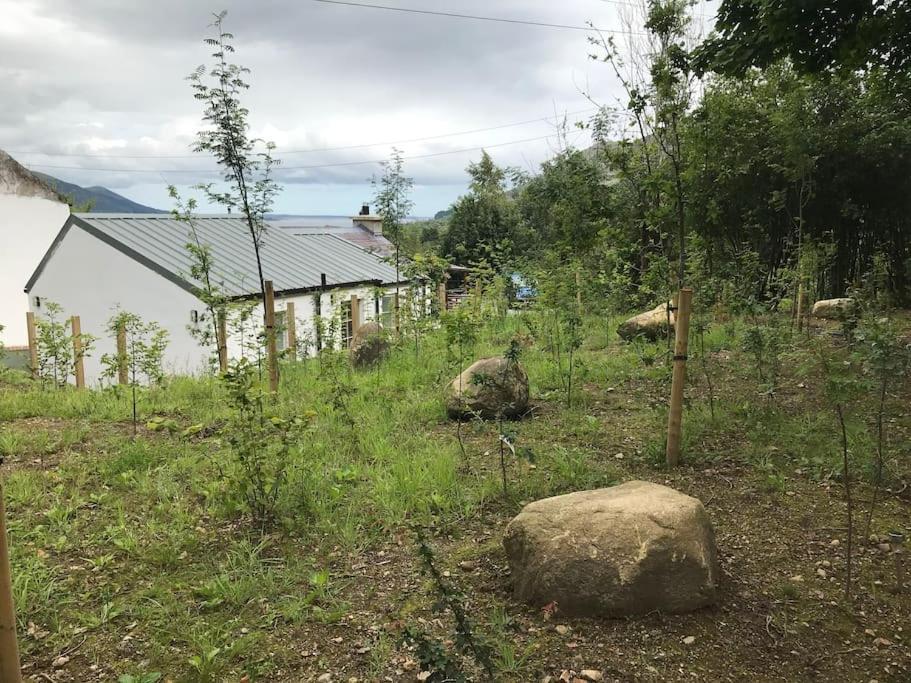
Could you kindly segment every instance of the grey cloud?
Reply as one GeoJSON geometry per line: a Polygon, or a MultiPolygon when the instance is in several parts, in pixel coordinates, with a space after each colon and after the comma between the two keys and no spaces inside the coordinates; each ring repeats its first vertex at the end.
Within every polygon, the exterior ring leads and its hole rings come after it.
{"type": "MultiPolygon", "coordinates": [[[[237,60],[253,69],[247,103],[254,128],[275,130],[285,149],[337,146],[477,128],[548,115],[552,110],[586,106],[576,88],[591,73],[602,93],[611,88],[608,70],[589,63],[584,32],[494,24],[325,5],[304,0],[227,1],[227,28],[236,34],[237,60]]],[[[70,43],[54,35],[20,35],[0,41],[0,92],[4,93],[0,116],[0,147],[47,154],[88,152],[97,141],[126,141],[109,154],[187,154],[192,132],[181,122],[198,121],[199,108],[183,78],[208,55],[202,40],[212,12],[222,7],[184,1],[36,0],[38,21],[73,31],[70,43]]],[[[119,190],[164,179],[182,184],[213,178],[204,174],[168,173],[174,169],[203,169],[210,163],[205,159],[145,159],[58,157],[29,154],[21,158],[26,165],[72,166],[58,173],[83,184],[102,184],[119,190]],[[132,174],[77,170],[81,168],[162,169],[160,174],[132,174]]],[[[588,0],[549,2],[461,0],[450,4],[459,11],[579,24],[590,18],[600,24],[617,25],[614,5],[588,0]]],[[[386,157],[390,149],[385,147],[286,156],[279,178],[290,185],[344,184],[363,185],[378,169],[374,166],[338,166],[296,170],[289,168],[386,157]]],[[[404,146],[406,156],[488,145],[547,134],[550,128],[540,124],[404,146]]],[[[464,168],[475,153],[407,161],[409,170],[424,186],[464,183],[464,168]]],[[[497,157],[514,164],[534,163],[547,156],[546,142],[497,148],[497,157]]],[[[403,6],[425,6],[418,0],[388,0],[403,6]]],[[[0,0],[0,13],[5,5],[19,0],[0,0]]]]}

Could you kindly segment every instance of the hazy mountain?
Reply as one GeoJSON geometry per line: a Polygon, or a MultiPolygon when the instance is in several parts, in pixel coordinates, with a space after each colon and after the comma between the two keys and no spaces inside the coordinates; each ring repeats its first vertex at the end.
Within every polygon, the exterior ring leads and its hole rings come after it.
{"type": "Polygon", "coordinates": [[[42,173],[31,171],[34,175],[41,178],[62,195],[68,198],[74,207],[79,208],[91,204],[90,211],[98,213],[167,213],[165,211],[149,207],[130,200],[104,187],[96,186],[86,188],[75,184],[66,182],[42,173]]]}

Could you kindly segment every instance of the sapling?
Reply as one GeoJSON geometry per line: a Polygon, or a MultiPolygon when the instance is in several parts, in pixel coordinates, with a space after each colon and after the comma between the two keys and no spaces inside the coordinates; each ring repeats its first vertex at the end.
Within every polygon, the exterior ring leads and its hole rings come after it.
{"type": "Polygon", "coordinates": [[[257,301],[244,301],[227,305],[226,310],[226,319],[227,336],[236,340],[240,353],[240,357],[252,361],[261,372],[263,352],[263,336],[260,328],[255,319],[258,306],[257,301]]]}
{"type": "Polygon", "coordinates": [[[393,148],[390,160],[382,163],[383,173],[380,178],[373,177],[372,184],[376,190],[375,203],[382,222],[383,233],[394,245],[393,262],[396,272],[394,326],[397,334],[400,326],[399,313],[399,283],[401,279],[402,257],[402,232],[404,222],[413,207],[413,203],[409,197],[414,184],[413,179],[405,175],[403,157],[400,150],[393,148]]]}
{"type": "Polygon", "coordinates": [[[360,433],[357,427],[357,421],[350,404],[357,391],[352,381],[352,368],[344,351],[324,350],[322,355],[323,359],[320,369],[320,375],[328,381],[330,392],[330,404],[333,408],[342,418],[350,433],[350,437],[355,445],[359,447],[359,439],[360,433]]]}
{"type": "Polygon", "coordinates": [[[428,322],[424,310],[424,299],[421,295],[416,293],[414,287],[410,287],[404,290],[404,306],[400,304],[399,309],[399,324],[400,336],[404,338],[410,335],[414,343],[414,354],[416,360],[419,356],[421,336],[428,322]]]}
{"type": "Polygon", "coordinates": [[[239,470],[239,476],[232,480],[254,518],[262,524],[275,521],[278,514],[278,504],[287,476],[289,454],[305,424],[301,418],[285,419],[267,411],[267,396],[256,368],[245,358],[231,364],[223,377],[232,411],[224,432],[239,470]]]}
{"type": "Polygon", "coordinates": [[[550,349],[565,395],[566,404],[568,408],[572,407],[576,366],[576,353],[581,347],[583,339],[582,330],[582,317],[578,297],[578,284],[575,278],[575,267],[571,264],[554,263],[551,267],[540,272],[538,277],[539,293],[537,304],[542,318],[541,327],[547,338],[547,345],[550,349]]]}
{"type": "Polygon", "coordinates": [[[194,97],[203,104],[202,118],[205,126],[197,135],[193,151],[210,153],[223,172],[224,185],[218,186],[209,184],[200,186],[211,203],[238,209],[250,235],[257,267],[258,288],[262,297],[263,313],[265,317],[266,293],[261,250],[267,230],[265,219],[280,188],[272,174],[274,166],[279,163],[272,155],[276,145],[249,136],[249,111],[241,102],[241,94],[250,87],[244,79],[250,70],[228,60],[235,50],[232,41],[234,36],[223,28],[226,11],[214,15],[214,36],[204,39],[205,44],[213,49],[211,67],[200,66],[189,75],[194,97]]]}
{"type": "Polygon", "coordinates": [[[693,331],[698,335],[700,362],[706,381],[709,393],[710,413],[713,421],[715,417],[715,411],[714,388],[711,374],[709,370],[705,346],[705,333],[708,327],[708,317],[704,315],[697,315],[692,318],[693,331]]]}
{"type": "Polygon", "coordinates": [[[816,354],[823,381],[824,395],[835,415],[840,435],[842,462],[842,482],[846,506],[846,532],[845,555],[846,569],[844,590],[846,600],[850,600],[852,584],[854,521],[854,504],[852,492],[852,478],[846,413],[847,407],[861,395],[864,384],[857,371],[857,359],[850,346],[833,347],[821,343],[817,345],[816,354]]]}
{"type": "MultiPolygon", "coordinates": [[[[532,453],[530,448],[516,448],[517,430],[507,427],[506,415],[515,405],[499,403],[496,417],[498,436],[498,448],[503,494],[505,499],[508,495],[507,460],[507,452],[516,458],[523,457],[528,460],[532,460],[532,453]]],[[[514,365],[518,363],[521,355],[521,346],[518,339],[513,338],[504,354],[507,364],[499,371],[503,376],[508,375],[512,372],[514,365]]],[[[493,376],[482,373],[476,373],[472,379],[473,383],[496,390],[505,378],[493,376]]]]}
{"type": "Polygon", "coordinates": [[[871,372],[875,386],[876,400],[876,457],[874,471],[874,489],[865,520],[863,538],[869,535],[873,515],[883,483],[886,444],[885,425],[886,399],[888,390],[894,381],[899,381],[907,366],[908,360],[908,350],[900,341],[897,327],[890,319],[873,317],[855,332],[855,338],[859,342],[865,363],[871,372]]]}
{"type": "MultiPolygon", "coordinates": [[[[49,381],[56,387],[63,387],[67,385],[69,377],[74,374],[76,359],[71,318],[59,319],[64,310],[59,304],[46,300],[43,304],[44,316],[36,316],[36,340],[38,363],[37,374],[45,383],[49,381]]],[[[87,357],[92,350],[95,338],[87,334],[80,334],[82,357],[87,357]]]]}
{"type": "Polygon", "coordinates": [[[756,371],[764,393],[768,399],[773,400],[777,389],[777,384],[780,368],[780,358],[782,347],[781,331],[775,322],[765,325],[759,323],[758,319],[754,314],[754,319],[751,325],[745,330],[742,343],[744,350],[750,353],[754,356],[756,371]]]}
{"type": "MultiPolygon", "coordinates": [[[[464,402],[462,381],[462,374],[466,356],[474,347],[477,341],[480,322],[470,306],[460,305],[451,310],[444,312],[441,317],[446,336],[447,352],[450,362],[455,360],[456,366],[460,409],[464,409],[464,402]]],[[[467,461],[468,457],[462,436],[462,418],[456,420],[456,434],[463,458],[467,461]]]]}
{"type": "Polygon", "coordinates": [[[226,344],[227,340],[220,339],[219,328],[219,318],[226,315],[227,298],[219,286],[215,283],[213,271],[214,262],[210,246],[201,239],[197,230],[195,220],[196,200],[192,198],[184,201],[175,186],[169,184],[168,189],[169,195],[176,205],[172,212],[174,219],[186,224],[188,229],[188,240],[185,246],[191,262],[189,276],[193,280],[201,284],[195,290],[196,297],[205,305],[206,311],[203,316],[203,325],[193,324],[188,326],[189,331],[203,347],[211,347],[213,362],[218,359],[221,343],[226,344]]]}
{"type": "Polygon", "coordinates": [[[125,349],[114,354],[102,354],[103,376],[113,380],[120,372],[121,368],[126,368],[131,394],[133,436],[138,432],[138,389],[140,381],[140,375],[144,375],[147,386],[160,384],[163,378],[162,360],[168,341],[168,333],[155,322],[144,322],[138,315],[125,311],[117,311],[108,321],[107,330],[110,335],[116,336],[120,333],[124,334],[126,341],[125,349]]]}

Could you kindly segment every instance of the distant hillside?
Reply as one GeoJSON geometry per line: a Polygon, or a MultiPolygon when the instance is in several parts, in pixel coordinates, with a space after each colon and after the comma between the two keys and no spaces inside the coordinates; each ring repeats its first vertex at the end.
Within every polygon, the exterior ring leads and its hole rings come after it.
{"type": "Polygon", "coordinates": [[[91,212],[102,213],[167,213],[164,211],[149,207],[130,200],[104,187],[96,186],[85,188],[72,183],[66,182],[42,173],[32,171],[32,173],[46,182],[58,192],[69,199],[74,206],[78,208],[91,204],[91,212]]]}

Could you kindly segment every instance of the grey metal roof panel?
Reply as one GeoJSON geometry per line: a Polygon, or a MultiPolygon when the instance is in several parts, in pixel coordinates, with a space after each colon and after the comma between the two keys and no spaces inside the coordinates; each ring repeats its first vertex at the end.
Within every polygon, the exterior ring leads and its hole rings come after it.
{"type": "MultiPolygon", "coordinates": [[[[392,283],[396,280],[395,268],[376,256],[342,239],[326,234],[296,236],[267,225],[262,234],[261,254],[265,278],[273,281],[276,292],[316,288],[320,286],[323,272],[329,286],[376,281],[392,283]]],[[[168,215],[130,214],[90,214],[75,214],[76,224],[172,280],[191,289],[202,285],[190,276],[192,261],[186,245],[192,238],[189,225],[168,215]]],[[[212,257],[214,282],[231,298],[259,293],[257,266],[247,223],[238,216],[200,216],[194,218],[194,226],[200,242],[209,246],[212,257]]]]}

